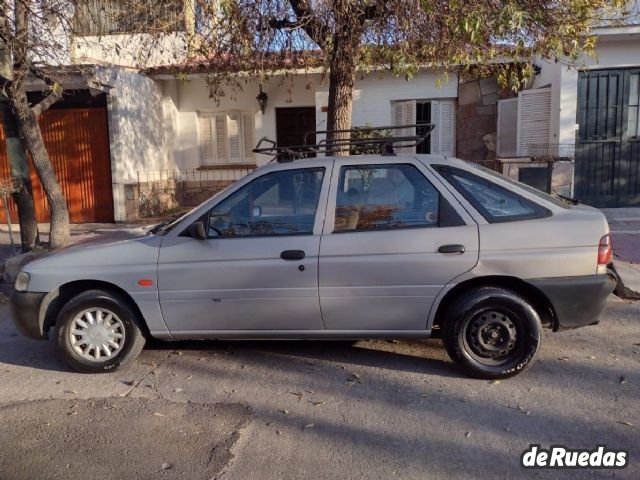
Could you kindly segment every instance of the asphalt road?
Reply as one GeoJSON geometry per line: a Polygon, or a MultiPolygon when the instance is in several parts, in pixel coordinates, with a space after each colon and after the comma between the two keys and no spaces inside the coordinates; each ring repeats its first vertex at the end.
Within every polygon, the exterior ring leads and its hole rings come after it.
{"type": "Polygon", "coordinates": [[[57,360],[53,342],[32,341],[19,337],[9,319],[7,307],[0,307],[0,480],[31,478],[75,478],[76,465],[88,464],[93,478],[110,478],[111,472],[132,472],[128,478],[167,478],[179,471],[183,479],[329,479],[602,478],[640,479],[640,303],[627,303],[612,297],[604,321],[598,326],[560,333],[545,332],[541,354],[536,364],[521,376],[496,383],[465,378],[449,361],[439,341],[295,342],[197,342],[150,345],[130,368],[105,375],[90,376],[72,373],[57,360]],[[592,448],[598,443],[630,451],[630,465],[624,470],[524,471],[519,468],[520,454],[532,443],[592,448]],[[27,477],[23,474],[46,460],[47,475],[27,477]],[[163,404],[172,415],[154,415],[163,404]],[[182,443],[175,431],[191,432],[182,443]],[[165,461],[173,450],[184,453],[165,461]],[[140,470],[140,462],[150,465],[147,470],[140,470]],[[82,399],[105,399],[98,403],[82,399]],[[161,462],[172,465],[163,470],[161,462]]]}

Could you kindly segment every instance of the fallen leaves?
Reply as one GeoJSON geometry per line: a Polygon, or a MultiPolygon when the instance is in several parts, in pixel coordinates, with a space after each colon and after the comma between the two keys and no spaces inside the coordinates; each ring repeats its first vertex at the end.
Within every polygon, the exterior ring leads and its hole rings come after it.
{"type": "Polygon", "coordinates": [[[302,428],[306,429],[313,428],[314,426],[314,424],[312,423],[308,424],[307,424],[302,428]]]}
{"type": "Polygon", "coordinates": [[[634,426],[630,422],[625,420],[626,421],[622,421],[618,420],[617,423],[630,427],[634,426]]]}
{"type": "Polygon", "coordinates": [[[312,405],[315,406],[319,406],[323,405],[327,403],[325,400],[320,400],[322,401],[311,401],[310,403],[314,404],[312,405]]]}
{"type": "Polygon", "coordinates": [[[619,378],[620,385],[621,384],[625,384],[627,381],[626,377],[623,375],[622,374],[619,378]]]}

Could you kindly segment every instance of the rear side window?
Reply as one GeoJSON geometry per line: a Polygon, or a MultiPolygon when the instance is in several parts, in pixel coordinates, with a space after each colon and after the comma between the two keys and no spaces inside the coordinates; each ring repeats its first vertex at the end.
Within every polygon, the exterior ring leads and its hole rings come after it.
{"type": "Polygon", "coordinates": [[[551,212],[547,209],[521,196],[514,192],[483,178],[463,170],[443,165],[434,165],[433,167],[468,201],[479,211],[488,222],[496,223],[541,218],[549,216],[551,212]]]}
{"type": "Polygon", "coordinates": [[[383,230],[419,227],[437,227],[439,223],[439,208],[440,200],[439,193],[415,166],[407,164],[392,164],[388,165],[362,165],[341,167],[336,203],[335,222],[335,232],[383,230]]]}

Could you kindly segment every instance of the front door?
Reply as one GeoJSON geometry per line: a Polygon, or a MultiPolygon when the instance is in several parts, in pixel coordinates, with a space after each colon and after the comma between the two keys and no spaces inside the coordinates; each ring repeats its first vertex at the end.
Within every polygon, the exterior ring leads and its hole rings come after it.
{"type": "Polygon", "coordinates": [[[438,293],[455,278],[474,267],[478,258],[478,227],[465,211],[455,211],[451,206],[458,203],[440,183],[440,191],[434,186],[440,182],[420,163],[385,164],[383,159],[367,163],[353,159],[341,159],[334,162],[334,180],[330,191],[325,228],[320,251],[319,282],[321,309],[327,330],[378,331],[425,331],[429,311],[438,293]]]}
{"type": "Polygon", "coordinates": [[[317,266],[323,214],[318,214],[326,205],[327,185],[331,172],[319,166],[315,168],[279,170],[258,177],[236,190],[203,215],[208,238],[201,241],[188,236],[176,235],[163,239],[158,262],[158,289],[163,316],[172,335],[177,339],[246,331],[267,332],[271,330],[320,330],[324,328],[319,308],[317,266]]]}
{"type": "Polygon", "coordinates": [[[640,69],[582,71],[579,75],[577,120],[579,127],[576,140],[575,189],[575,197],[582,202],[599,207],[608,207],[640,205],[640,141],[639,118],[640,69]]]}
{"type": "Polygon", "coordinates": [[[316,141],[315,135],[311,134],[307,134],[316,130],[315,113],[315,107],[294,107],[292,108],[276,108],[276,140],[278,146],[285,147],[301,146],[305,144],[305,135],[308,144],[313,145],[316,141]]]}

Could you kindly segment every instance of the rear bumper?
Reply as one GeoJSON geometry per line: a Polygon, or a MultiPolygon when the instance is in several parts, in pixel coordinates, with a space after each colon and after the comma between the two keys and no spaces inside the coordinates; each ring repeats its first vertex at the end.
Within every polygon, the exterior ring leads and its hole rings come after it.
{"type": "Polygon", "coordinates": [[[553,330],[573,329],[584,326],[597,324],[606,305],[606,299],[614,290],[616,283],[615,278],[608,274],[586,276],[550,278],[530,280],[531,284],[535,286],[545,294],[552,304],[556,314],[556,323],[553,330]]]}
{"type": "Polygon", "coordinates": [[[11,314],[14,322],[18,330],[24,335],[30,338],[37,339],[46,339],[47,335],[40,320],[40,307],[43,299],[47,293],[31,292],[19,292],[17,291],[12,294],[10,301],[11,314]]]}

